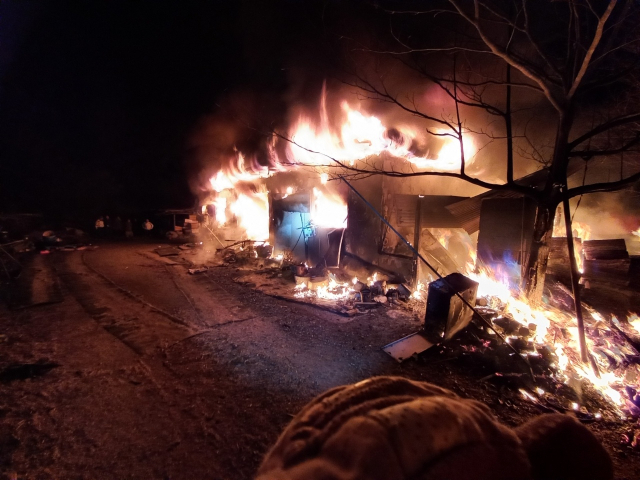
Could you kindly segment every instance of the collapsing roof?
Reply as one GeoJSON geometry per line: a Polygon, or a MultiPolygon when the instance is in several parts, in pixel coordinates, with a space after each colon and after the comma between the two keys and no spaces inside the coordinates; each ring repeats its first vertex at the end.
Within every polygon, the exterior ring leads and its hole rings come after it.
{"type": "MultiPolygon", "coordinates": [[[[480,213],[482,201],[489,198],[518,198],[523,196],[521,193],[507,190],[490,190],[474,197],[469,198],[445,207],[457,220],[461,227],[465,229],[470,235],[478,231],[480,226],[480,213]]],[[[545,168],[515,180],[518,185],[534,187],[542,187],[547,179],[549,169],[545,168]]],[[[578,172],[584,164],[575,161],[570,163],[566,175],[570,176],[578,172]]]]}

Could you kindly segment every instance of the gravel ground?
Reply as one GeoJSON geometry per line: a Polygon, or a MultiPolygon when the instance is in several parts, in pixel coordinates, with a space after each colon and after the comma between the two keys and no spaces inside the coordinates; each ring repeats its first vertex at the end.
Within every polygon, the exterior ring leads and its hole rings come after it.
{"type": "MultiPolygon", "coordinates": [[[[329,388],[378,375],[396,375],[432,382],[464,396],[486,402],[503,422],[514,426],[543,411],[521,398],[513,386],[482,380],[493,372],[496,364],[474,355],[452,355],[439,348],[398,365],[380,347],[419,329],[422,319],[408,311],[381,308],[364,315],[345,317],[309,306],[272,298],[247,285],[234,283],[238,270],[228,266],[212,268],[204,274],[188,275],[186,265],[152,253],[155,243],[112,243],[92,251],[56,252],[44,259],[42,269],[59,284],[62,302],[18,310],[0,309],[0,371],[5,373],[0,382],[0,478],[48,479],[67,478],[89,479],[116,478],[149,479],[251,479],[261,458],[293,415],[311,398],[329,388]],[[35,364],[26,370],[17,366],[35,364]]],[[[588,424],[613,455],[618,479],[640,479],[640,451],[621,444],[622,434],[633,435],[635,423],[606,419],[588,424]]],[[[188,252],[183,257],[201,263],[200,254],[188,252]]]]}

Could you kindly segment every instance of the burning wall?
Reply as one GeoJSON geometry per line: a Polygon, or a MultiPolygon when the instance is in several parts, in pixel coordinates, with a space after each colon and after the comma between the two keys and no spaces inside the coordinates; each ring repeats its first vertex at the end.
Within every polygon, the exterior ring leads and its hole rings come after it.
{"type": "MultiPolygon", "coordinates": [[[[424,193],[449,191],[456,183],[458,190],[479,191],[456,179],[421,178],[400,180],[387,178],[368,181],[357,170],[392,169],[409,172],[434,170],[449,171],[459,169],[459,144],[451,136],[426,137],[410,123],[398,123],[386,127],[381,119],[342,100],[338,109],[327,107],[327,93],[324,89],[315,119],[307,113],[299,113],[287,132],[271,132],[262,159],[255,157],[251,159],[229,143],[225,136],[226,147],[209,149],[214,152],[214,168],[202,193],[202,201],[212,213],[212,227],[225,230],[224,236],[231,235],[230,240],[248,239],[261,241],[274,240],[274,231],[281,236],[288,227],[290,240],[307,240],[315,236],[305,234],[316,228],[347,228],[348,211],[358,207],[347,200],[346,187],[336,180],[346,174],[366,196],[380,207],[380,188],[389,192],[404,190],[424,193]],[[305,207],[288,207],[280,213],[287,196],[308,195],[305,207]],[[433,151],[424,147],[427,137],[432,138],[433,151]]],[[[349,221],[359,222],[349,229],[345,243],[347,250],[368,262],[377,263],[381,250],[378,239],[381,232],[379,220],[371,218],[367,222],[368,213],[350,214],[349,221]],[[366,240],[359,239],[365,233],[366,240]]],[[[465,143],[465,154],[471,159],[475,149],[472,142],[465,143]]],[[[276,248],[297,248],[297,242],[279,242],[276,248]]]]}

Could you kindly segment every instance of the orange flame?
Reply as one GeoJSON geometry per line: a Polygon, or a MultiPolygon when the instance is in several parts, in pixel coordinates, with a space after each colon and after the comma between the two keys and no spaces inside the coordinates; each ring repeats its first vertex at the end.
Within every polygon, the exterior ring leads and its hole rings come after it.
{"type": "Polygon", "coordinates": [[[269,237],[269,209],[267,192],[258,192],[250,197],[243,194],[239,194],[237,200],[231,204],[230,209],[238,219],[239,223],[245,230],[248,238],[254,240],[267,240],[269,237]]]}
{"type": "MultiPolygon", "coordinates": [[[[387,134],[388,130],[379,118],[353,109],[345,100],[341,105],[346,119],[338,132],[331,131],[323,95],[321,103],[321,123],[316,127],[310,118],[301,115],[292,130],[291,137],[295,143],[290,145],[289,154],[291,163],[301,165],[337,167],[333,159],[352,167],[356,162],[385,152],[396,158],[403,159],[421,169],[448,171],[458,170],[461,164],[460,145],[457,139],[447,135],[445,130],[435,130],[444,143],[435,157],[420,157],[410,151],[411,144],[417,137],[417,132],[412,126],[395,126],[402,136],[392,140],[387,134]]],[[[465,157],[470,164],[475,148],[470,139],[465,139],[464,147],[465,157]]]]}

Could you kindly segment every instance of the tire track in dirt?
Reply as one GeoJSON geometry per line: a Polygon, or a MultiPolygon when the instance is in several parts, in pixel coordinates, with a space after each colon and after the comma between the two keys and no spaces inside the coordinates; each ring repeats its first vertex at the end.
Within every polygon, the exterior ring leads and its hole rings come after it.
{"type": "Polygon", "coordinates": [[[150,255],[143,255],[147,258],[163,266],[177,289],[186,299],[196,313],[201,322],[201,326],[206,329],[219,327],[247,321],[261,316],[245,303],[246,298],[240,298],[228,291],[225,287],[226,278],[216,279],[211,272],[195,275],[191,275],[186,272],[185,267],[180,264],[171,266],[150,255]]]}
{"type": "MultiPolygon", "coordinates": [[[[190,275],[179,265],[156,269],[143,265],[135,266],[135,253],[119,257],[120,265],[106,263],[107,249],[89,253],[86,266],[78,256],[69,258],[58,270],[81,304],[101,325],[115,319],[118,324],[127,323],[127,318],[120,318],[124,309],[139,312],[137,321],[141,330],[148,329],[161,322],[171,328],[173,335],[165,335],[159,347],[154,350],[148,341],[140,351],[140,362],[159,389],[165,391],[177,421],[184,421],[193,435],[211,444],[211,461],[218,464],[229,473],[221,478],[250,478],[264,452],[286,420],[280,411],[271,409],[272,397],[282,395],[278,390],[265,395],[266,385],[254,385],[250,382],[257,375],[264,378],[270,370],[256,369],[255,356],[243,351],[248,345],[237,337],[253,338],[253,322],[259,322],[261,333],[270,322],[261,318],[263,310],[250,292],[228,292],[224,285],[228,280],[224,274],[219,279],[209,279],[200,275],[190,275]],[[205,327],[192,315],[184,315],[192,321],[188,334],[186,328],[173,322],[146,305],[154,296],[136,286],[143,285],[145,275],[158,277],[157,272],[162,274],[162,291],[165,296],[173,289],[173,298],[164,300],[162,307],[167,309],[181,302],[185,304],[181,289],[188,293],[194,303],[200,306],[205,327]],[[102,265],[95,254],[104,255],[102,265]],[[252,296],[248,307],[242,302],[252,296]],[[133,275],[128,284],[126,275],[133,275]]],[[[116,331],[115,334],[139,345],[146,339],[145,332],[116,331]]],[[[184,446],[190,444],[185,437],[184,446]]]]}
{"type": "Polygon", "coordinates": [[[165,345],[195,332],[184,323],[180,324],[170,315],[135,297],[131,292],[127,292],[90,269],[82,260],[80,255],[68,255],[56,258],[55,267],[59,277],[68,290],[88,314],[101,325],[104,329],[140,355],[153,356],[165,345]]]}
{"type": "MultiPolygon", "coordinates": [[[[136,354],[140,372],[155,386],[157,392],[170,409],[167,413],[181,425],[182,437],[175,445],[197,445],[199,449],[208,445],[209,451],[219,453],[223,459],[203,459],[214,464],[214,470],[221,466],[227,470],[244,469],[235,458],[241,458],[245,455],[238,455],[238,446],[229,446],[218,428],[231,420],[228,406],[221,405],[220,388],[224,384],[226,392],[235,392],[239,387],[220,370],[214,379],[188,376],[185,370],[174,366],[166,354],[169,347],[190,339],[193,335],[209,332],[190,329],[173,322],[155,309],[139,301],[90,269],[78,255],[72,255],[56,262],[56,270],[61,282],[84,310],[105,330],[136,354]]],[[[243,402],[254,402],[253,395],[239,392],[238,396],[243,402]]],[[[197,349],[192,346],[188,349],[198,358],[197,349]]],[[[233,409],[235,415],[240,414],[235,411],[240,407],[234,404],[233,409]]],[[[252,452],[253,462],[257,453],[252,452]]]]}

